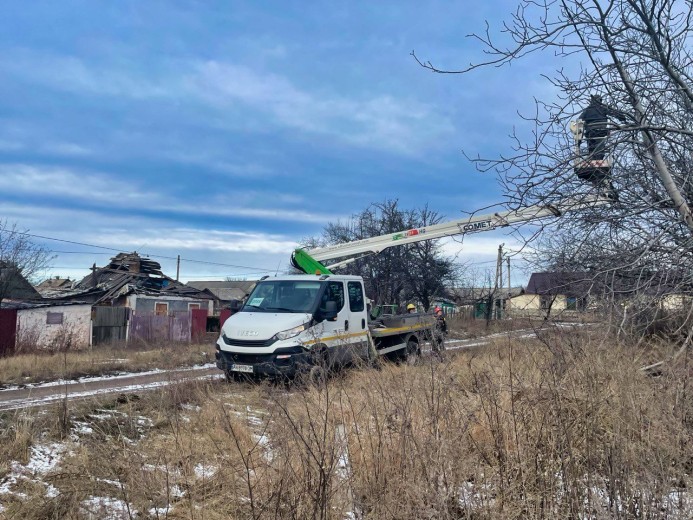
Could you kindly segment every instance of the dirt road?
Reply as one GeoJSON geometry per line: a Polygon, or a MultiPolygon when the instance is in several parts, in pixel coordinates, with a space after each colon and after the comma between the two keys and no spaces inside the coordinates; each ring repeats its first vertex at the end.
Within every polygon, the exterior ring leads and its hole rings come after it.
{"type": "Polygon", "coordinates": [[[188,380],[223,377],[221,373],[213,364],[209,364],[190,368],[165,371],[155,371],[107,377],[85,378],[77,381],[54,382],[35,385],[29,387],[8,389],[0,391],[0,410],[8,410],[47,405],[66,398],[70,400],[81,399],[101,394],[134,392],[152,389],[188,380]]]}
{"type": "MultiPolygon", "coordinates": [[[[46,405],[65,399],[71,400],[82,399],[98,395],[144,391],[184,381],[203,379],[221,378],[224,376],[212,363],[191,368],[171,370],[158,370],[149,372],[90,378],[83,378],[77,381],[61,381],[34,385],[27,387],[0,390],[0,410],[12,410],[46,405]]],[[[535,336],[535,332],[529,329],[464,340],[446,340],[446,350],[456,351],[481,347],[494,340],[505,338],[521,339],[535,336]]],[[[424,346],[424,355],[428,346],[424,346]]]]}

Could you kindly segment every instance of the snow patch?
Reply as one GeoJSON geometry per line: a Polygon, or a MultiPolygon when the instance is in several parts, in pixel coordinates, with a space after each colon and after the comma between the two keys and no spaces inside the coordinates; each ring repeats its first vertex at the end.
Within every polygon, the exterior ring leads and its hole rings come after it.
{"type": "Polygon", "coordinates": [[[49,445],[44,445],[32,446],[30,449],[31,453],[30,460],[25,468],[35,474],[43,475],[54,469],[60,461],[62,455],[66,448],[64,444],[54,443],[49,445]]]}
{"type": "Polygon", "coordinates": [[[212,477],[218,472],[217,468],[205,465],[201,463],[195,466],[194,469],[195,474],[198,479],[207,479],[212,477]]]}
{"type": "Polygon", "coordinates": [[[122,500],[110,497],[99,497],[91,496],[81,503],[82,509],[92,518],[98,518],[102,520],[128,520],[132,518],[137,518],[137,511],[129,507],[127,503],[122,500]]]}
{"type": "Polygon", "coordinates": [[[163,373],[163,372],[172,373],[187,371],[203,370],[215,367],[215,363],[206,363],[206,364],[169,370],[159,369],[154,369],[149,371],[137,372],[119,372],[115,375],[97,376],[86,376],[70,380],[61,379],[53,381],[21,385],[14,385],[3,387],[0,391],[0,396],[2,392],[26,388],[34,389],[65,385],[71,385],[83,383],[88,383],[102,381],[117,381],[125,378],[146,376],[163,373]]]}

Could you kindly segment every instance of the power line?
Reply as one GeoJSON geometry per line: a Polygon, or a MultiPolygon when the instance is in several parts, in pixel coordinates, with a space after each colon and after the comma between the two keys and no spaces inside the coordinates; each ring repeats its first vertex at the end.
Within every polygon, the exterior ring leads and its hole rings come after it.
{"type": "MultiPolygon", "coordinates": [[[[29,233],[16,231],[17,234],[48,240],[101,249],[118,252],[124,252],[120,249],[81,242],[62,239],[29,233]]],[[[271,272],[275,271],[274,267],[265,269],[248,266],[238,265],[207,261],[183,258],[180,258],[181,261],[210,265],[214,265],[226,267],[231,267],[241,269],[246,269],[258,272],[271,272]]],[[[154,258],[159,258],[173,260],[177,260],[177,258],[164,255],[147,255],[154,258]]],[[[98,254],[105,254],[103,253],[95,253],[98,254]]]]}
{"type": "Polygon", "coordinates": [[[109,255],[112,253],[104,252],[80,251],[73,251],[51,250],[46,250],[46,251],[51,253],[66,254],[76,254],[93,255],[91,254],[100,255],[109,255]]]}

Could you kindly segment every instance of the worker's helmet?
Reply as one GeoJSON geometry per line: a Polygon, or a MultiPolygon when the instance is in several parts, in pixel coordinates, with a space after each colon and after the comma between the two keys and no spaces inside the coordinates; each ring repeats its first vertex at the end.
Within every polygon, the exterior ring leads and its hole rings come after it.
{"type": "Polygon", "coordinates": [[[434,312],[435,314],[442,313],[442,311],[441,307],[437,306],[434,308],[434,312]]]}
{"type": "Polygon", "coordinates": [[[408,310],[415,310],[416,308],[414,304],[413,303],[409,303],[406,308],[408,310]]]}

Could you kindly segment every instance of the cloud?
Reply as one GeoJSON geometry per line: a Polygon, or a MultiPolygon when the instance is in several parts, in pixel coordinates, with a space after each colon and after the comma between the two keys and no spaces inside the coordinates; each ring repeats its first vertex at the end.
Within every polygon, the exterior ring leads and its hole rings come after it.
{"type": "Polygon", "coordinates": [[[52,273],[82,278],[92,264],[103,265],[118,251],[137,251],[160,262],[168,275],[175,273],[175,257],[179,254],[186,260],[184,272],[187,279],[211,277],[221,278],[231,275],[248,276],[277,271],[277,266],[287,266],[290,253],[297,245],[293,239],[281,234],[256,232],[251,230],[233,231],[212,228],[198,229],[172,224],[157,218],[137,216],[125,213],[117,219],[93,210],[70,208],[50,208],[51,219],[45,219],[45,209],[9,203],[3,205],[4,216],[35,235],[73,241],[69,243],[33,237],[33,240],[56,252],[57,257],[52,261],[52,273]],[[92,246],[101,246],[108,249],[100,249],[92,246]],[[209,265],[216,263],[224,265],[209,265]]]}
{"type": "Polygon", "coordinates": [[[20,78],[31,83],[48,87],[57,90],[102,96],[114,96],[135,98],[140,99],[169,96],[172,92],[160,78],[152,80],[115,67],[94,66],[76,57],[49,53],[43,53],[25,49],[14,49],[5,52],[0,60],[0,68],[6,75],[20,78]]]}
{"type": "Polygon", "coordinates": [[[16,50],[6,53],[0,60],[0,69],[5,75],[57,90],[98,97],[116,97],[125,99],[174,102],[178,105],[193,109],[198,104],[223,113],[217,120],[218,124],[266,132],[268,123],[312,135],[324,136],[336,142],[363,148],[382,150],[406,156],[417,155],[437,148],[455,133],[455,128],[448,116],[441,113],[432,105],[412,99],[400,99],[388,93],[370,93],[362,87],[337,90],[326,81],[309,89],[301,88],[289,78],[280,74],[219,61],[160,61],[156,67],[141,71],[125,67],[119,63],[89,63],[76,57],[16,50]]]}
{"type": "Polygon", "coordinates": [[[116,243],[127,250],[142,247],[143,243],[147,249],[192,250],[222,252],[286,254],[288,259],[289,252],[298,247],[298,243],[281,235],[258,233],[212,230],[206,230],[179,228],[169,228],[163,237],[159,229],[148,229],[138,233],[136,237],[128,233],[108,233],[104,236],[92,237],[99,244],[109,244],[116,243]]]}
{"type": "Polygon", "coordinates": [[[0,193],[7,195],[21,195],[27,198],[28,205],[31,197],[40,197],[79,201],[86,204],[106,205],[111,210],[126,209],[135,211],[145,209],[149,212],[159,212],[163,214],[174,214],[221,217],[239,217],[290,222],[324,222],[337,220],[340,215],[325,215],[291,207],[302,200],[298,198],[268,191],[260,193],[253,191],[246,192],[238,191],[233,192],[234,204],[228,204],[228,195],[219,195],[212,197],[205,193],[203,201],[195,201],[191,196],[179,200],[164,193],[155,193],[134,181],[126,182],[118,181],[108,174],[60,167],[0,163],[0,193]],[[262,207],[239,203],[245,199],[251,201],[258,198],[273,205],[262,207]]]}
{"type": "Polygon", "coordinates": [[[72,157],[78,157],[91,155],[93,151],[86,147],[75,143],[67,142],[50,142],[40,145],[38,151],[53,155],[72,157]]]}
{"type": "Polygon", "coordinates": [[[62,197],[88,201],[111,202],[115,204],[138,203],[149,199],[145,193],[134,190],[132,186],[107,177],[102,175],[60,167],[40,166],[25,164],[0,164],[0,192],[7,195],[14,194],[62,197]]]}
{"type": "Polygon", "coordinates": [[[196,91],[209,102],[223,108],[241,104],[266,114],[279,124],[306,132],[322,134],[363,147],[389,150],[404,154],[416,154],[428,147],[434,147],[437,141],[454,132],[454,127],[448,119],[436,113],[432,106],[412,100],[400,100],[388,95],[379,95],[360,99],[347,97],[329,92],[311,92],[297,87],[288,79],[277,74],[257,72],[246,67],[214,61],[197,64],[196,72],[188,78],[192,90],[196,91]]]}

